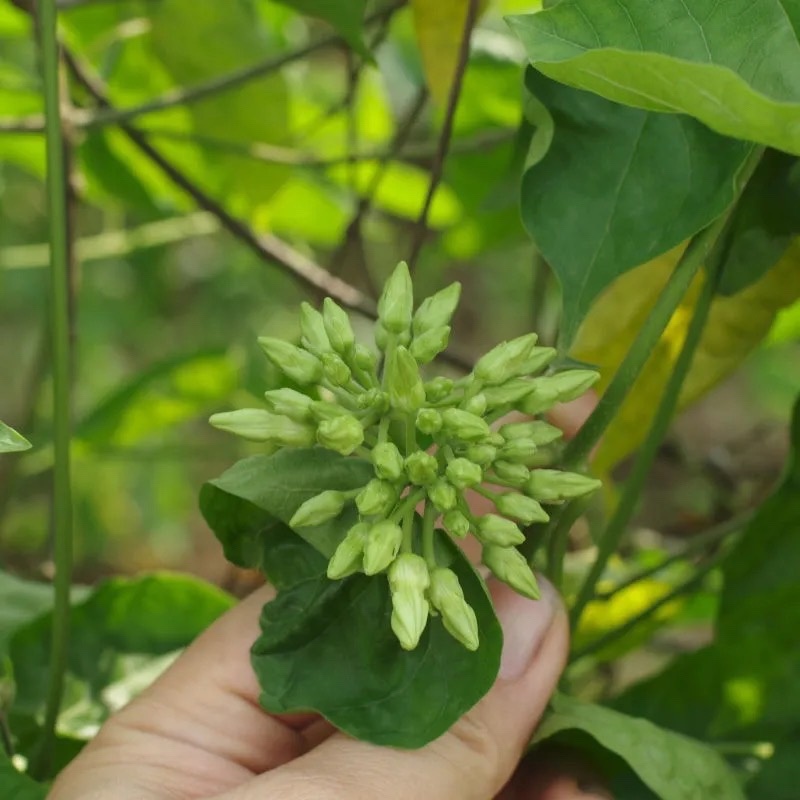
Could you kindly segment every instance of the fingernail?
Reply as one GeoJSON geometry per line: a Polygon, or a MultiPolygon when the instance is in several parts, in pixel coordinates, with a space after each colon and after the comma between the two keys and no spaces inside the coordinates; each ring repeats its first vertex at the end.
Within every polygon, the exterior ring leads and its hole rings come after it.
{"type": "Polygon", "coordinates": [[[511,681],[518,679],[526,670],[550,627],[560,602],[554,589],[548,581],[538,577],[541,594],[540,600],[533,601],[521,596],[505,585],[501,585],[493,594],[496,610],[503,629],[504,642],[499,675],[502,680],[511,681]]]}
{"type": "Polygon", "coordinates": [[[581,791],[580,800],[614,800],[613,796],[605,786],[594,781],[579,781],[577,787],[581,791]]]}

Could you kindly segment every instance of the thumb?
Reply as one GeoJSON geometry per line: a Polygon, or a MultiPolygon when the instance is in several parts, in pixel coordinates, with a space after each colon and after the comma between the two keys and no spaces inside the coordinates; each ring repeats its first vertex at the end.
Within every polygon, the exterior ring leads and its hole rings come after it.
{"type": "Polygon", "coordinates": [[[313,751],[223,796],[227,800],[254,800],[265,797],[280,797],[289,800],[374,800],[416,800],[422,796],[431,800],[491,800],[510,778],[559,679],[569,649],[566,616],[554,589],[542,580],[542,599],[534,602],[521,597],[503,585],[493,585],[492,594],[504,632],[504,646],[499,678],[488,694],[444,735],[420,750],[409,751],[373,746],[337,733],[313,751]]]}

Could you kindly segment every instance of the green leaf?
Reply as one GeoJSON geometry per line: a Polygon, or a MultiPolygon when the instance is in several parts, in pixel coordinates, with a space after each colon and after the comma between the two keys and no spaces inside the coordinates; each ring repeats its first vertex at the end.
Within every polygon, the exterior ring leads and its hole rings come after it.
{"type": "MultiPolygon", "coordinates": [[[[117,705],[107,692],[108,687],[151,667],[156,657],[164,657],[187,645],[234,603],[232,598],[212,585],[188,576],[166,573],[158,573],[132,578],[116,578],[100,584],[86,600],[73,608],[66,680],[66,698],[59,723],[59,730],[89,739],[98,726],[117,705]]],[[[9,652],[14,668],[16,691],[13,712],[27,717],[42,713],[47,688],[52,614],[48,613],[18,630],[12,638],[9,652]]]]}
{"type": "Polygon", "coordinates": [[[593,0],[565,0],[537,14],[511,17],[510,22],[536,68],[556,80],[600,94],[608,99],[653,111],[681,113],[692,115],[716,131],[735,138],[756,141],[800,156],[800,3],[796,0],[726,0],[725,4],[704,0],[661,0],[656,5],[648,0],[619,0],[613,3],[598,3],[593,0]]]}
{"type": "Polygon", "coordinates": [[[644,719],[628,716],[613,710],[581,701],[557,693],[551,701],[551,710],[540,725],[534,738],[535,744],[567,731],[581,731],[589,735],[605,748],[622,758],[650,790],[661,800],[744,800],[744,795],[734,775],[723,759],[710,748],[695,740],[661,728],[644,719]]]}
{"type": "Polygon", "coordinates": [[[718,217],[734,199],[736,173],[749,153],[749,145],[721,137],[688,117],[651,113],[622,106],[591,94],[564,87],[529,68],[526,79],[527,89],[547,107],[555,125],[551,146],[542,159],[524,174],[521,197],[523,221],[562,285],[563,300],[562,337],[569,344],[593,300],[620,275],[674,247],[718,217]]]}
{"type": "Polygon", "coordinates": [[[0,796],[5,800],[44,800],[48,790],[47,786],[37,783],[32,779],[18,771],[4,755],[0,754],[0,796]]]}
{"type": "Polygon", "coordinates": [[[8,573],[0,570],[0,657],[4,654],[7,642],[15,630],[32,620],[52,607],[53,599],[53,591],[52,586],[46,584],[23,580],[8,573]]]}
{"type": "Polygon", "coordinates": [[[15,452],[25,451],[31,448],[31,444],[22,436],[16,431],[7,425],[0,421],[0,453],[15,452]]]}
{"type": "MultiPolygon", "coordinates": [[[[283,449],[270,456],[255,456],[239,461],[221,476],[207,484],[201,493],[201,510],[210,526],[220,538],[237,563],[255,566],[264,562],[258,542],[280,528],[278,522],[287,525],[297,509],[307,500],[326,490],[346,491],[364,486],[374,475],[373,466],[365,460],[345,457],[321,448],[283,449]],[[241,503],[237,499],[268,513],[263,515],[241,503]],[[236,515],[231,522],[231,512],[236,515]],[[220,493],[231,497],[227,500],[220,493]]],[[[297,533],[325,557],[331,557],[349,526],[356,522],[352,503],[341,516],[322,525],[300,528],[297,533]]]]}
{"type": "MultiPolygon", "coordinates": [[[[409,652],[402,650],[390,627],[391,601],[385,577],[357,575],[335,583],[324,578],[307,580],[282,593],[262,611],[262,634],[252,649],[252,660],[262,688],[261,703],[273,713],[312,709],[319,712],[341,730],[360,739],[387,746],[410,748],[421,747],[442,734],[489,690],[497,675],[503,635],[484,585],[459,549],[450,545],[451,567],[457,574],[467,600],[476,612],[482,641],[476,653],[467,650],[445,631],[440,618],[431,618],[417,649],[409,652]]],[[[298,548],[308,548],[296,538],[298,548]]]]}
{"type": "Polygon", "coordinates": [[[355,50],[366,56],[367,52],[363,39],[363,21],[367,0],[277,0],[282,4],[294,9],[298,12],[323,19],[335,28],[355,50]]]}

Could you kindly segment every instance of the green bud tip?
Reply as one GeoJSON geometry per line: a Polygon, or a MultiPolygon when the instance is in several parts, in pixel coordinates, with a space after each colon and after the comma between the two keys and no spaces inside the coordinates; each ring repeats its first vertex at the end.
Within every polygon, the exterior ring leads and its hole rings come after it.
{"type": "Polygon", "coordinates": [[[386,366],[387,374],[387,387],[391,407],[405,413],[414,413],[424,404],[426,399],[424,387],[417,363],[411,354],[405,347],[398,346],[389,359],[386,366]]]}
{"type": "Polygon", "coordinates": [[[384,520],[372,526],[367,536],[364,548],[363,567],[365,574],[374,575],[386,569],[395,559],[402,543],[403,533],[400,526],[388,520],[384,520]]]}
{"type": "Polygon", "coordinates": [[[397,492],[393,485],[387,481],[373,478],[356,497],[356,505],[361,515],[366,516],[386,515],[391,511],[397,499],[397,492]]]}
{"type": "Polygon", "coordinates": [[[340,356],[335,353],[327,353],[322,355],[323,374],[326,379],[335,386],[342,387],[347,386],[352,376],[351,370],[340,356]]]}
{"type": "Polygon", "coordinates": [[[332,580],[338,580],[353,574],[361,569],[364,547],[370,526],[362,521],[350,529],[335,551],[328,564],[327,573],[328,578],[332,580]]]}
{"type": "Polygon", "coordinates": [[[501,343],[487,353],[477,362],[473,371],[474,376],[483,383],[491,386],[503,384],[508,380],[521,374],[521,368],[530,356],[537,340],[536,334],[528,334],[506,342],[501,343]]]}
{"type": "Polygon", "coordinates": [[[441,512],[448,512],[456,506],[458,497],[455,487],[440,477],[433,485],[428,488],[427,493],[429,498],[437,510],[441,512]]]}
{"type": "Polygon", "coordinates": [[[427,331],[419,336],[415,336],[410,345],[410,351],[418,363],[422,364],[426,364],[430,362],[439,354],[447,348],[451,331],[450,326],[442,326],[427,331]]]}
{"type": "Polygon", "coordinates": [[[594,492],[602,485],[601,481],[581,474],[549,469],[537,469],[532,472],[529,480],[525,488],[526,493],[540,502],[554,503],[585,496],[594,492]]]}
{"type": "Polygon", "coordinates": [[[403,649],[412,650],[417,646],[427,623],[430,607],[426,597],[426,591],[430,583],[428,568],[423,558],[415,554],[407,553],[399,556],[394,560],[389,568],[388,574],[393,610],[391,617],[391,627],[403,649]]]}
{"type": "Polygon", "coordinates": [[[526,538],[517,525],[509,520],[494,514],[486,514],[478,519],[478,529],[475,533],[483,544],[509,547],[523,543],[526,538]]]}
{"type": "Polygon", "coordinates": [[[506,493],[496,498],[496,507],[500,513],[518,520],[524,524],[543,523],[549,521],[549,516],[539,503],[535,500],[522,494],[512,493],[506,493]]]}
{"type": "Polygon", "coordinates": [[[499,455],[500,459],[506,461],[517,464],[529,465],[536,455],[538,447],[534,439],[515,439],[506,443],[500,448],[499,455]]]}
{"type": "Polygon", "coordinates": [[[327,401],[319,400],[321,401],[312,401],[309,408],[313,419],[319,422],[326,420],[331,420],[348,415],[348,411],[336,403],[327,401]]]}
{"type": "Polygon", "coordinates": [[[470,651],[477,651],[479,644],[479,632],[477,619],[474,611],[465,600],[462,589],[456,575],[452,570],[444,568],[436,568],[431,574],[431,583],[428,596],[432,605],[441,615],[443,623],[447,631],[470,651]]]}
{"type": "Polygon", "coordinates": [[[482,416],[486,412],[487,406],[486,396],[482,392],[465,401],[463,405],[464,410],[477,416],[482,416]]]}
{"type": "Polygon", "coordinates": [[[487,404],[487,409],[494,409],[506,406],[514,407],[535,390],[534,380],[522,378],[515,378],[499,386],[486,387],[482,392],[487,404]]]}
{"type": "Polygon", "coordinates": [[[443,518],[443,523],[446,530],[453,536],[459,538],[463,538],[467,536],[470,530],[470,524],[469,520],[464,514],[457,510],[447,511],[443,518]]]}
{"type": "Polygon", "coordinates": [[[496,577],[511,587],[520,594],[534,600],[539,599],[540,593],[536,579],[524,556],[515,547],[505,547],[490,545],[484,547],[482,553],[482,561],[496,577]]]}
{"type": "Polygon", "coordinates": [[[320,422],[317,431],[317,440],[320,445],[343,455],[351,455],[364,441],[364,431],[360,422],[355,418],[349,415],[342,416],[320,422]]]}
{"type": "Polygon", "coordinates": [[[311,407],[312,399],[308,396],[290,388],[282,388],[265,392],[265,398],[267,406],[270,412],[288,417],[296,422],[306,422],[312,420],[311,407]]]}
{"type": "Polygon", "coordinates": [[[338,353],[345,356],[349,355],[355,343],[355,337],[348,314],[329,297],[326,297],[323,303],[322,317],[326,332],[331,345],[338,353]]]}
{"type": "Polygon", "coordinates": [[[416,418],[416,426],[418,430],[424,434],[431,435],[438,433],[441,429],[443,424],[442,416],[437,410],[430,408],[423,408],[418,411],[416,418]]]}
{"type": "Polygon", "coordinates": [[[455,458],[448,463],[446,469],[446,475],[449,481],[458,489],[466,489],[480,484],[483,479],[483,474],[480,466],[472,462],[465,458],[455,458]]]}
{"type": "Polygon", "coordinates": [[[397,481],[402,477],[404,468],[404,460],[397,446],[390,442],[378,443],[372,450],[371,457],[377,477],[391,481],[397,481]]]}
{"type": "Polygon", "coordinates": [[[462,409],[448,408],[442,414],[444,428],[447,433],[466,442],[473,442],[482,440],[490,435],[491,431],[487,423],[480,417],[462,409]]]}
{"type": "Polygon", "coordinates": [[[415,336],[419,336],[432,329],[449,325],[451,321],[459,302],[461,291],[461,284],[456,282],[425,299],[420,305],[413,319],[413,331],[415,336]]]}
{"type": "Polygon", "coordinates": [[[555,426],[549,424],[543,421],[539,420],[535,421],[505,424],[500,428],[499,432],[506,441],[512,441],[518,439],[530,439],[538,446],[545,446],[559,439],[563,436],[563,431],[555,426]]]}
{"type": "Polygon", "coordinates": [[[405,262],[400,262],[386,283],[378,302],[378,317],[381,324],[389,333],[400,334],[408,330],[412,320],[413,304],[413,286],[408,267],[405,262]]]}
{"type": "Polygon", "coordinates": [[[488,466],[493,463],[497,455],[497,448],[492,445],[486,444],[470,445],[465,452],[465,457],[470,461],[483,467],[488,466]]]}
{"type": "Polygon", "coordinates": [[[498,478],[519,487],[525,484],[528,480],[530,476],[530,471],[524,464],[514,463],[502,460],[498,460],[493,463],[492,468],[498,478]]]}
{"type": "Polygon", "coordinates": [[[320,355],[331,350],[331,346],[326,333],[322,315],[307,302],[303,302],[300,307],[301,311],[300,325],[301,329],[301,342],[305,348],[316,355],[320,355]]]}
{"type": "Polygon", "coordinates": [[[409,455],[405,460],[405,470],[410,481],[414,484],[421,486],[425,486],[434,482],[438,475],[438,463],[435,457],[423,451],[417,451],[409,455]]]}
{"type": "Polygon", "coordinates": [[[453,391],[454,385],[454,380],[440,376],[431,380],[424,385],[427,400],[432,403],[437,403],[443,400],[453,391]]]}
{"type": "Polygon", "coordinates": [[[289,525],[293,528],[307,527],[321,524],[339,515],[343,509],[348,496],[339,491],[329,490],[321,493],[304,502],[295,512],[290,521],[289,525]]]}
{"type": "Polygon", "coordinates": [[[354,347],[352,355],[352,360],[355,367],[365,373],[373,373],[377,367],[377,358],[371,349],[361,344],[357,343],[354,347]]]}
{"type": "Polygon", "coordinates": [[[315,356],[308,352],[280,339],[269,337],[259,337],[258,342],[264,352],[277,368],[297,383],[302,384],[314,384],[320,381],[323,373],[321,361],[315,356]]]}
{"type": "Polygon", "coordinates": [[[311,445],[314,439],[313,427],[293,420],[288,417],[274,414],[262,409],[241,409],[234,411],[215,414],[208,420],[212,426],[251,441],[293,447],[303,447],[311,445]]]}

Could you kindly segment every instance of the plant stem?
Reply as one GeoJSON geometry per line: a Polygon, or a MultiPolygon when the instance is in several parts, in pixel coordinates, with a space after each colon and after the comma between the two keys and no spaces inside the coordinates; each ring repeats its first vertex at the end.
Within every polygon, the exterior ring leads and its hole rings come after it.
{"type": "Polygon", "coordinates": [[[69,645],[70,595],[73,553],[72,512],[70,461],[71,417],[71,361],[69,329],[69,290],[68,259],[69,250],[64,143],[60,109],[59,49],[56,30],[57,12],[55,0],[40,0],[39,17],[46,124],[47,168],[47,183],[51,253],[50,271],[51,279],[50,305],[53,367],[53,400],[54,404],[53,435],[54,450],[53,521],[55,536],[55,592],[48,692],[41,740],[32,767],[32,773],[41,777],[48,773],[56,724],[61,705],[69,645]]]}
{"type": "Polygon", "coordinates": [[[423,519],[423,525],[422,542],[423,556],[430,569],[433,570],[436,566],[436,562],[434,546],[434,525],[436,517],[436,509],[429,500],[425,502],[425,507],[423,519]]]}
{"type": "Polygon", "coordinates": [[[576,501],[559,510],[555,524],[549,535],[547,546],[547,576],[556,588],[560,590],[563,585],[564,562],[568,548],[570,531],[587,507],[589,500],[585,499],[576,501]]]}
{"type": "Polygon", "coordinates": [[[584,608],[594,595],[596,585],[602,574],[610,557],[616,550],[633,514],[647,476],[676,409],[682,385],[688,374],[708,316],[715,293],[717,269],[713,269],[715,274],[707,277],[696,305],[683,345],[666,386],[645,440],[637,454],[631,473],[615,511],[600,539],[597,556],[580,590],[571,614],[573,625],[577,626],[584,608]]]}

